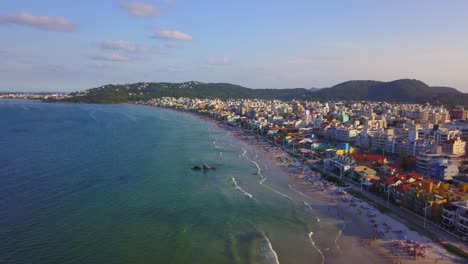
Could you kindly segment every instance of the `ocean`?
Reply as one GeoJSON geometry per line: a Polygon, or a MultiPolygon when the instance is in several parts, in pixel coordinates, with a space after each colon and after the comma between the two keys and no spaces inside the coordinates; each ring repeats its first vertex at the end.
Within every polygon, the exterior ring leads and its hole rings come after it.
{"type": "Polygon", "coordinates": [[[230,133],[194,115],[160,108],[130,105],[51,104],[24,100],[0,100],[0,263],[126,263],[323,263],[323,254],[335,252],[334,241],[339,231],[339,223],[328,218],[328,225],[322,224],[327,218],[305,205],[298,192],[288,187],[288,179],[275,177],[271,166],[262,162],[261,155],[237,140],[230,133]],[[205,171],[192,171],[191,167],[205,163],[217,169],[205,171]]]}

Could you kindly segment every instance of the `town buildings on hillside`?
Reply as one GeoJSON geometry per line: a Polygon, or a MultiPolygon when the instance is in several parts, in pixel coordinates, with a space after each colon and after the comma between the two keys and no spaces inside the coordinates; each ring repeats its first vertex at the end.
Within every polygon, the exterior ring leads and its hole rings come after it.
{"type": "Polygon", "coordinates": [[[366,190],[373,192],[444,227],[464,239],[468,240],[468,220],[465,216],[468,199],[468,165],[467,152],[468,128],[467,111],[462,109],[449,110],[440,106],[412,104],[395,104],[383,102],[362,102],[348,103],[336,102],[296,101],[286,102],[275,100],[233,100],[174,98],[165,97],[140,103],[162,107],[167,107],[197,112],[219,119],[229,125],[242,127],[269,138],[274,142],[315,163],[318,167],[356,183],[366,190]]]}

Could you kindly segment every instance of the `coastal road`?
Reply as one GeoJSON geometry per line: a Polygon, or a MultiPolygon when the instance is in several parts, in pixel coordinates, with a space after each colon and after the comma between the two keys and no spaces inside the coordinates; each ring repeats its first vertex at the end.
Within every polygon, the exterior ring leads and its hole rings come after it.
{"type": "MultiPolygon", "coordinates": [[[[454,235],[449,233],[438,226],[428,221],[427,220],[424,228],[424,218],[408,210],[394,204],[390,203],[388,208],[393,212],[390,216],[403,223],[407,222],[417,226],[421,229],[424,229],[432,235],[432,236],[444,241],[449,242],[455,245],[466,252],[468,252],[468,244],[460,239],[454,235]]],[[[354,190],[360,192],[369,199],[382,206],[387,208],[387,200],[384,198],[369,192],[364,189],[361,190],[361,186],[358,185],[354,182],[342,176],[342,180],[346,181],[354,190]]],[[[341,178],[334,173],[330,171],[325,171],[324,168],[316,163],[311,163],[312,167],[313,167],[324,173],[331,175],[337,178],[341,178]]],[[[273,142],[268,140],[272,144],[276,146],[283,147],[273,142]]],[[[288,151],[288,148],[282,148],[286,151],[288,151]]]]}
{"type": "MultiPolygon", "coordinates": [[[[451,243],[462,249],[466,252],[468,252],[468,244],[453,235],[442,229],[438,226],[426,220],[426,227],[424,228],[424,218],[398,206],[389,202],[389,209],[392,211],[393,215],[389,215],[395,218],[401,222],[402,220],[418,226],[419,228],[424,229],[440,239],[451,243]]],[[[360,192],[367,197],[367,198],[384,207],[387,207],[387,201],[386,199],[369,192],[364,189],[363,188],[362,192],[360,186],[357,186],[355,182],[343,177],[342,180],[343,180],[350,184],[353,189],[360,192]]],[[[315,164],[311,165],[320,171],[338,178],[340,177],[332,172],[324,171],[322,167],[315,164]]]]}

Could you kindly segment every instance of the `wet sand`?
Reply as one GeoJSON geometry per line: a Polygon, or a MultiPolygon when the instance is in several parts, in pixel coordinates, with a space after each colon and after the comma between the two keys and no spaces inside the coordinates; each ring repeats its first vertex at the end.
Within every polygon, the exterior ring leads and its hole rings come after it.
{"type": "MultiPolygon", "coordinates": [[[[408,229],[405,225],[387,215],[382,214],[374,208],[365,202],[346,194],[340,195],[332,191],[336,187],[318,177],[312,183],[304,180],[306,166],[299,163],[293,164],[296,160],[281,149],[261,140],[256,139],[254,135],[246,134],[236,129],[218,124],[219,126],[232,132],[237,139],[241,141],[245,148],[255,152],[255,156],[258,163],[263,165],[262,173],[269,178],[263,183],[268,186],[270,181],[274,181],[275,185],[280,184],[289,188],[297,195],[292,198],[298,202],[305,202],[304,211],[308,207],[328,219],[334,219],[338,222],[336,236],[328,234],[321,234],[319,229],[313,235],[322,236],[332,236],[326,241],[318,241],[314,244],[324,257],[324,263],[465,263],[458,257],[450,254],[440,245],[433,242],[428,238],[408,229]],[[420,242],[425,248],[425,257],[416,257],[406,251],[403,247],[391,246],[396,240],[407,241],[401,237],[403,233],[408,240],[420,242]],[[374,212],[376,217],[370,217],[366,214],[370,211],[374,212]],[[324,189],[323,184],[327,184],[324,189]]],[[[327,222],[321,219],[309,219],[309,221],[322,221],[323,225],[327,225],[327,222]]],[[[413,244],[403,243],[403,245],[415,246],[413,244]]]]}
{"type": "Polygon", "coordinates": [[[315,236],[322,238],[314,242],[313,246],[323,255],[322,263],[424,263],[465,263],[464,259],[449,253],[440,245],[432,241],[428,238],[414,231],[409,230],[407,226],[393,218],[380,212],[368,204],[348,194],[339,195],[332,191],[336,186],[324,180],[319,176],[313,181],[303,180],[306,174],[307,166],[301,163],[280,148],[259,138],[254,134],[246,132],[240,129],[226,125],[207,117],[201,117],[206,121],[210,122],[222,129],[229,131],[242,147],[253,153],[257,164],[262,164],[262,173],[267,179],[262,183],[268,188],[269,184],[281,185],[283,189],[287,188],[297,195],[285,197],[299,202],[304,202],[304,210],[313,210],[325,219],[312,218],[308,221],[319,221],[326,231],[313,230],[311,240],[315,236]],[[426,253],[425,257],[416,257],[406,252],[404,248],[392,246],[398,239],[404,245],[415,246],[407,243],[406,239],[417,242],[425,247],[426,253]],[[336,234],[322,233],[331,230],[325,225],[336,225],[336,234]],[[366,214],[369,210],[375,212],[375,217],[370,217],[366,214]],[[402,239],[400,231],[401,229],[406,238],[402,239]],[[385,229],[384,233],[379,233],[382,229],[385,229]]]}

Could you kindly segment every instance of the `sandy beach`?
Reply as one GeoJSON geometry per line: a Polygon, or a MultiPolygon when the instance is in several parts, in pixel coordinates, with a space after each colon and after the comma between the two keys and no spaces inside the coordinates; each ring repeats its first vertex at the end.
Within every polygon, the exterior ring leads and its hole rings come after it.
{"type": "MultiPolygon", "coordinates": [[[[279,148],[252,135],[226,125],[215,122],[218,126],[231,132],[244,148],[255,153],[255,159],[258,164],[263,164],[262,173],[266,179],[260,182],[269,188],[269,182],[273,181],[294,192],[294,196],[285,195],[299,203],[304,203],[304,211],[309,209],[336,221],[328,221],[336,225],[337,234],[326,241],[311,242],[322,257],[322,263],[464,263],[463,259],[448,253],[442,246],[419,234],[393,218],[380,212],[368,204],[348,194],[333,184],[322,179],[319,174],[312,171],[306,166],[279,148]]],[[[309,221],[319,221],[321,226],[326,227],[327,223],[326,219],[309,219],[309,221]]],[[[314,231],[308,235],[313,239],[314,231]]],[[[321,230],[316,230],[314,234],[319,234],[321,230]]]]}

